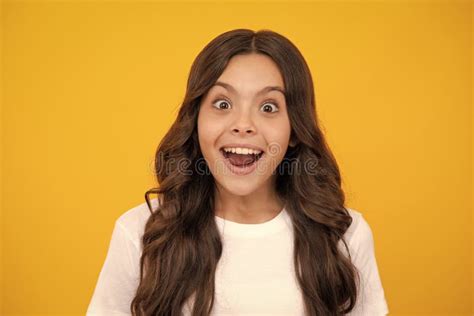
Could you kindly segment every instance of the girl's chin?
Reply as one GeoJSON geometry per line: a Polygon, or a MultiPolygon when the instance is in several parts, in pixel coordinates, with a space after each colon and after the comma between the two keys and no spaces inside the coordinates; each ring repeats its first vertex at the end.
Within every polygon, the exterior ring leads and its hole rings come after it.
{"type": "Polygon", "coordinates": [[[220,182],[219,183],[221,187],[222,187],[229,193],[236,196],[245,196],[249,195],[258,190],[259,186],[248,183],[248,181],[228,180],[230,181],[225,181],[224,183],[220,182]]]}

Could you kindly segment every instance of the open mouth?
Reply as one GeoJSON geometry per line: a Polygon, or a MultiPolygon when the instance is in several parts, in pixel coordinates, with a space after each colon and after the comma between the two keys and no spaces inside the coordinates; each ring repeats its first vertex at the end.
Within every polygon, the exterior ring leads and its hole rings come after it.
{"type": "Polygon", "coordinates": [[[222,147],[220,151],[224,157],[231,164],[236,167],[243,168],[245,168],[251,166],[255,163],[264,155],[264,154],[263,150],[261,153],[257,154],[239,154],[230,152],[226,152],[222,147]]]}

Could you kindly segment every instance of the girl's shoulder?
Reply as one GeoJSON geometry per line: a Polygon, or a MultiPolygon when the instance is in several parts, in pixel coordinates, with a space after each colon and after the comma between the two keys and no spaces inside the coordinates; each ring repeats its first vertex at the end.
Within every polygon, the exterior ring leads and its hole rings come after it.
{"type": "Polygon", "coordinates": [[[355,209],[346,207],[347,210],[352,219],[352,221],[350,225],[345,234],[346,240],[348,240],[352,239],[354,235],[358,230],[365,220],[362,213],[359,211],[355,209]]]}
{"type": "Polygon", "coordinates": [[[344,239],[353,250],[358,252],[363,251],[371,251],[374,245],[374,238],[372,230],[368,222],[361,211],[354,209],[346,207],[349,213],[352,218],[352,222],[347,230],[344,235],[344,239]]]}
{"type": "MultiPolygon", "coordinates": [[[[151,214],[151,213],[146,202],[137,205],[124,211],[116,220],[116,225],[118,225],[122,228],[137,247],[139,247],[146,223],[151,214]]],[[[149,199],[153,210],[155,210],[158,204],[158,197],[153,199],[149,199]]]]}

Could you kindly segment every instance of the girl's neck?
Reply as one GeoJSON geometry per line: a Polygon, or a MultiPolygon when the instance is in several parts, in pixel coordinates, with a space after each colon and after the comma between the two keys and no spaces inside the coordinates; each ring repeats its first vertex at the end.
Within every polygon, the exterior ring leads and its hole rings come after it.
{"type": "Polygon", "coordinates": [[[278,215],[284,206],[283,202],[274,191],[260,192],[253,192],[251,195],[241,196],[234,195],[221,188],[221,189],[215,191],[216,200],[215,207],[215,215],[224,219],[239,223],[248,224],[256,224],[268,221],[278,215]]]}

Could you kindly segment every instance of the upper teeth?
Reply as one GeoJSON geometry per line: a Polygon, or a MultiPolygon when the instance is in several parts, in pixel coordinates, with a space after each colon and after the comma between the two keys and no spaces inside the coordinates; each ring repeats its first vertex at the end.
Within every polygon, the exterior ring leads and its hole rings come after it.
{"type": "Polygon", "coordinates": [[[263,151],[253,149],[236,147],[227,147],[223,148],[224,151],[240,154],[253,154],[257,155],[261,153],[263,151]]]}

